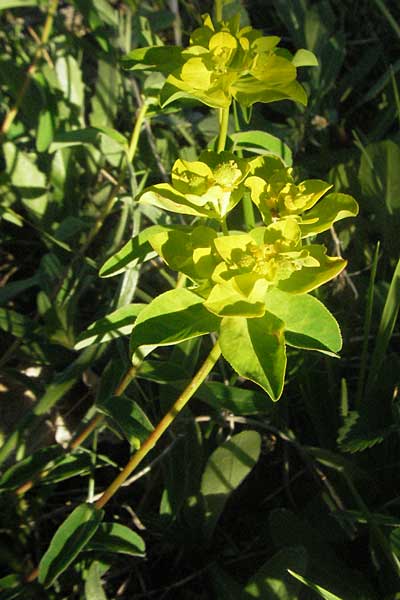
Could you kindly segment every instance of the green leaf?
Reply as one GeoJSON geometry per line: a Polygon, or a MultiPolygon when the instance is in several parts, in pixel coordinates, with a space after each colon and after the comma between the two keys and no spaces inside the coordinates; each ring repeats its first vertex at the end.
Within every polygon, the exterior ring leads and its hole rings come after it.
{"type": "Polygon", "coordinates": [[[361,158],[359,173],[359,178],[363,195],[375,203],[385,206],[391,216],[400,209],[400,173],[398,166],[400,159],[400,146],[389,140],[381,142],[370,144],[365,148],[361,158]]]}
{"type": "Polygon", "coordinates": [[[65,56],[60,56],[55,63],[55,70],[62,90],[64,94],[64,98],[71,104],[79,108],[80,112],[84,105],[84,89],[81,70],[79,65],[75,58],[70,53],[65,56]]]}
{"type": "Polygon", "coordinates": [[[85,578],[85,600],[107,600],[103,587],[101,580],[101,575],[103,571],[99,562],[97,561],[93,561],[89,568],[89,569],[85,578]]]}
{"type": "Polygon", "coordinates": [[[110,127],[96,126],[64,132],[60,132],[56,134],[54,140],[50,146],[49,152],[53,153],[60,149],[82,145],[98,145],[101,140],[101,136],[104,135],[118,143],[123,148],[127,147],[127,141],[125,137],[116,130],[110,127]]]}
{"type": "Polygon", "coordinates": [[[252,130],[250,131],[243,131],[230,134],[230,138],[234,144],[233,151],[237,148],[256,154],[264,154],[271,153],[280,157],[288,167],[292,165],[292,151],[281,139],[266,132],[258,130],[252,130]]]}
{"type": "Polygon", "coordinates": [[[99,272],[101,278],[112,277],[136,266],[139,262],[143,262],[154,257],[155,255],[149,242],[149,238],[155,233],[163,229],[158,226],[154,226],[146,229],[137,236],[128,241],[117,253],[112,256],[104,263],[99,272]]]}
{"type": "Polygon", "coordinates": [[[348,217],[355,217],[358,213],[358,204],[352,196],[340,193],[331,193],[320,200],[318,204],[302,215],[302,219],[299,224],[301,229],[302,237],[312,236],[329,229],[335,222],[348,217]]]}
{"type": "Polygon", "coordinates": [[[145,557],[145,544],[143,539],[135,532],[126,526],[116,523],[101,523],[96,532],[89,542],[88,549],[97,551],[102,553],[107,552],[125,554],[132,556],[136,556],[145,557]]]}
{"type": "Polygon", "coordinates": [[[167,75],[180,66],[183,62],[181,55],[183,50],[176,46],[151,46],[153,47],[138,48],[123,56],[121,60],[123,67],[128,70],[151,71],[156,71],[167,75]]]}
{"type": "Polygon", "coordinates": [[[285,322],[285,339],[287,344],[295,347],[316,350],[328,354],[335,354],[342,348],[342,340],[339,327],[334,317],[322,303],[314,297],[309,295],[294,295],[283,292],[276,288],[271,288],[266,294],[266,304],[267,310],[285,322]]]}
{"type": "Polygon", "coordinates": [[[301,294],[309,292],[315,289],[335,277],[345,268],[347,261],[338,257],[332,257],[326,256],[326,248],[321,245],[309,245],[304,247],[309,253],[310,256],[319,262],[319,266],[303,268],[299,271],[294,272],[288,279],[279,281],[278,286],[280,290],[295,294],[301,294]]]}
{"type": "Polygon", "coordinates": [[[263,388],[274,401],[278,400],[283,390],[286,365],[286,356],[284,336],[284,323],[272,314],[267,312],[263,317],[247,319],[239,317],[225,317],[222,321],[220,331],[220,344],[223,356],[239,375],[256,383],[263,388]]]}
{"type": "Polygon", "coordinates": [[[256,431],[243,431],[229,439],[214,451],[207,462],[201,481],[201,492],[204,497],[206,505],[206,520],[204,526],[206,536],[211,537],[220,516],[230,495],[244,480],[258,461],[261,447],[261,437],[256,431]]]}
{"type": "Polygon", "coordinates": [[[136,320],[131,340],[131,347],[132,351],[143,345],[168,345],[176,343],[216,331],[220,320],[203,307],[204,299],[186,289],[177,288],[164,293],[157,297],[141,312],[136,320]]]}
{"type": "Polygon", "coordinates": [[[88,326],[85,331],[78,335],[77,342],[74,346],[75,350],[80,350],[92,344],[97,344],[112,340],[131,333],[134,326],[135,317],[140,313],[146,305],[144,304],[129,304],[118,309],[88,326]]]}
{"type": "Polygon", "coordinates": [[[106,396],[102,401],[97,404],[97,408],[102,412],[111,418],[132,446],[137,449],[140,448],[141,443],[145,441],[154,429],[150,421],[147,416],[138,404],[126,396],[122,395],[120,396],[106,396]]]}
{"type": "Polygon", "coordinates": [[[57,458],[63,455],[63,449],[57,445],[39,449],[31,455],[18,462],[5,471],[0,480],[0,489],[3,490],[7,489],[10,490],[15,489],[29,480],[33,478],[52,463],[57,458]]]}
{"type": "Polygon", "coordinates": [[[33,334],[37,331],[37,326],[33,320],[22,314],[16,312],[10,309],[0,308],[0,329],[18,338],[31,338],[33,334]]]}
{"type": "Polygon", "coordinates": [[[36,6],[39,4],[39,0],[2,0],[2,2],[0,6],[0,11],[3,10],[15,8],[21,8],[25,7],[36,6]]]}
{"type": "Polygon", "coordinates": [[[39,582],[46,587],[49,587],[57,578],[74,560],[87,544],[97,530],[104,515],[104,511],[96,509],[94,505],[85,503],[78,506],[68,517],[58,529],[52,539],[48,549],[42,558],[39,565],[39,582]]]}
{"type": "Polygon", "coordinates": [[[251,598],[257,598],[261,600],[272,598],[279,600],[299,600],[298,592],[299,586],[289,575],[288,570],[292,569],[297,571],[304,572],[307,565],[307,554],[304,548],[300,547],[289,547],[280,551],[264,564],[248,582],[244,590],[243,600],[247,600],[251,598]]]}
{"type": "MultiPolygon", "coordinates": [[[[81,476],[89,474],[93,468],[93,459],[90,452],[82,450],[71,454],[66,454],[58,460],[51,467],[42,482],[43,485],[47,485],[66,480],[76,476],[81,476]]],[[[100,461],[99,455],[97,455],[97,467],[103,466],[103,461],[100,461]]]]}
{"type": "Polygon", "coordinates": [[[396,266],[385,302],[376,338],[375,346],[372,355],[369,367],[369,374],[366,385],[366,394],[370,393],[377,380],[379,372],[382,366],[394,329],[397,319],[400,307],[400,258],[396,266]]]}
{"type": "Polygon", "coordinates": [[[6,163],[6,170],[11,180],[12,185],[17,188],[22,197],[25,208],[37,218],[41,219],[46,211],[48,203],[46,177],[37,167],[31,156],[21,150],[11,142],[6,142],[3,146],[4,155],[6,163]]]}
{"type": "Polygon", "coordinates": [[[292,570],[288,568],[288,573],[296,579],[301,582],[309,588],[318,593],[319,596],[325,600],[343,600],[336,595],[331,593],[315,583],[312,582],[308,577],[306,578],[292,570]]]}
{"type": "Polygon", "coordinates": [[[292,60],[292,64],[297,67],[312,66],[319,66],[318,60],[314,53],[308,50],[304,49],[299,49],[295,54],[292,60]]]}
{"type": "Polygon", "coordinates": [[[202,385],[197,391],[195,395],[203,401],[219,411],[226,410],[234,414],[238,415],[269,414],[273,407],[273,402],[260,391],[243,389],[236,386],[232,386],[217,382],[209,382],[202,385]]]}

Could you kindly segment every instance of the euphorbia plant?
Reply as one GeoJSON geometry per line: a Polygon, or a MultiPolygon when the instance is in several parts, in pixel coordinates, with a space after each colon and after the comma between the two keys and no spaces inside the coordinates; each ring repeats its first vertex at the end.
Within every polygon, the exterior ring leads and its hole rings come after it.
{"type": "MultiPolygon", "coordinates": [[[[192,34],[188,48],[157,46],[135,50],[123,59],[126,67],[146,72],[157,71],[164,76],[160,91],[160,104],[164,106],[183,97],[199,101],[219,111],[220,130],[215,150],[204,150],[195,161],[177,160],[172,168],[171,182],[153,185],[143,191],[137,199],[139,205],[151,205],[181,216],[188,215],[192,222],[148,227],[128,243],[129,262],[124,251],[108,260],[100,272],[107,275],[120,271],[133,261],[141,262],[158,254],[171,269],[177,272],[179,285],[140,307],[135,304],[135,320],[130,345],[132,356],[144,355],[158,346],[166,346],[213,333],[217,340],[203,365],[176,402],[137,451],[128,464],[93,507],[83,510],[85,518],[92,523],[89,540],[102,518],[102,508],[157,441],[212,369],[221,354],[239,375],[256,383],[275,401],[281,397],[285,379],[286,345],[335,354],[341,349],[341,338],[338,324],[325,306],[310,293],[339,274],[347,264],[343,258],[327,256],[325,247],[310,239],[340,219],[357,214],[357,204],[351,196],[329,192],[331,185],[319,180],[296,181],[290,168],[278,157],[269,153],[256,158],[244,158],[226,150],[229,114],[234,101],[246,108],[256,102],[270,102],[287,99],[306,104],[306,93],[296,78],[297,67],[316,65],[315,57],[304,49],[293,55],[278,47],[279,37],[265,36],[250,27],[240,28],[240,17],[214,23],[206,14],[202,26],[192,34]],[[247,230],[229,230],[230,213],[243,201],[252,202],[259,216],[258,225],[247,230]]],[[[41,580],[47,584],[54,580],[53,556],[62,536],[80,518],[76,510],[55,535],[59,537],[43,558],[40,569],[41,580]]],[[[82,538],[76,539],[77,552],[83,547],[82,538]]]]}

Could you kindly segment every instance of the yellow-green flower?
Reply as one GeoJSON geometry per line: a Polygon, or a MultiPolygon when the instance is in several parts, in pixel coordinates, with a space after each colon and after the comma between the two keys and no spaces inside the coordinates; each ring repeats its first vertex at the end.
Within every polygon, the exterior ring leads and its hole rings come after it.
{"type": "Polygon", "coordinates": [[[304,51],[295,57],[277,48],[280,38],[273,36],[262,36],[261,32],[249,27],[240,28],[238,18],[214,25],[210,17],[206,14],[202,27],[194,31],[190,41],[190,46],[182,52],[183,64],[175,71],[169,75],[161,95],[162,101],[164,105],[182,96],[192,96],[211,107],[222,108],[228,107],[234,97],[241,105],[248,106],[258,101],[269,102],[285,99],[291,99],[306,105],[307,99],[304,89],[296,80],[297,73],[296,66],[317,65],[314,54],[304,51]]]}
{"type": "Polygon", "coordinates": [[[135,49],[123,58],[124,67],[131,70],[150,71],[157,71],[167,77],[160,94],[161,102],[164,106],[182,97],[194,98],[209,106],[217,108],[228,108],[234,99],[244,106],[249,106],[256,102],[270,102],[287,99],[306,104],[307,98],[303,87],[296,81],[297,67],[318,65],[317,61],[313,53],[306,50],[299,50],[293,57],[289,52],[277,47],[281,38],[274,36],[263,36],[261,32],[248,26],[240,29],[240,18],[238,14],[229,21],[214,24],[209,15],[204,15],[202,26],[194,31],[190,39],[190,45],[186,49],[173,46],[153,46],[135,49]]]}
{"type": "Polygon", "coordinates": [[[300,227],[302,237],[313,235],[329,229],[334,222],[343,218],[354,216],[358,213],[358,206],[354,198],[346,194],[332,193],[326,196],[326,192],[332,188],[332,184],[316,179],[306,180],[296,184],[293,175],[293,170],[286,167],[278,157],[272,156],[262,156],[249,162],[250,174],[246,179],[245,184],[250,191],[251,198],[261,213],[263,220],[266,224],[290,217],[296,219],[300,227]]]}
{"type": "Polygon", "coordinates": [[[157,184],[146,189],[140,198],[140,202],[150,204],[173,212],[223,220],[226,215],[241,199],[245,190],[244,181],[248,171],[248,164],[246,160],[240,159],[228,152],[217,153],[212,151],[205,151],[200,156],[198,161],[177,160],[172,169],[172,184],[157,184]]]}

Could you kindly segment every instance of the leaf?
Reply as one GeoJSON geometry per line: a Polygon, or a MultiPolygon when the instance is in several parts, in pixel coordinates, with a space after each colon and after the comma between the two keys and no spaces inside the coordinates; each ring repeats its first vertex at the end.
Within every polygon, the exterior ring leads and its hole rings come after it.
{"type": "Polygon", "coordinates": [[[47,200],[46,177],[37,167],[31,156],[21,150],[11,142],[6,142],[3,146],[4,155],[6,163],[6,171],[10,178],[13,186],[17,188],[23,199],[24,206],[37,218],[41,219],[46,211],[48,199],[47,200]]]}
{"type": "Polygon", "coordinates": [[[88,570],[85,580],[85,600],[107,600],[102,584],[101,579],[101,575],[102,571],[100,563],[97,561],[93,561],[88,570]]]}
{"type": "Polygon", "coordinates": [[[16,489],[27,481],[33,478],[52,463],[57,458],[63,454],[63,449],[57,445],[39,449],[31,455],[13,465],[5,471],[0,480],[0,489],[3,490],[7,489],[8,490],[16,489]]]}
{"type": "Polygon", "coordinates": [[[386,355],[387,350],[392,336],[397,319],[400,307],[400,258],[396,266],[385,302],[376,338],[376,342],[369,365],[369,375],[366,384],[366,394],[370,393],[374,386],[386,355]]]}
{"type": "Polygon", "coordinates": [[[327,230],[336,222],[342,219],[350,217],[355,217],[358,213],[358,204],[352,196],[340,193],[331,193],[320,200],[318,204],[302,215],[302,219],[299,224],[303,238],[314,235],[327,230]]]}
{"type": "Polygon", "coordinates": [[[243,600],[254,598],[262,600],[269,598],[279,600],[297,600],[299,585],[292,579],[288,573],[289,568],[297,571],[304,572],[307,565],[307,553],[303,547],[289,547],[280,551],[265,563],[248,582],[244,590],[243,596],[243,600]]]}
{"type": "Polygon", "coordinates": [[[0,329],[18,338],[24,338],[25,341],[32,339],[37,336],[38,330],[38,325],[33,320],[26,316],[10,309],[0,308],[0,329]]]}
{"type": "Polygon", "coordinates": [[[135,319],[140,313],[146,305],[144,304],[131,304],[119,308],[101,319],[96,321],[87,327],[85,331],[80,334],[74,347],[77,351],[95,343],[98,344],[118,338],[125,335],[129,335],[132,331],[135,319]]]}
{"type": "Polygon", "coordinates": [[[116,523],[101,523],[95,534],[91,539],[88,545],[88,549],[97,551],[102,553],[107,552],[125,554],[132,556],[136,556],[145,557],[145,544],[143,539],[135,532],[126,526],[116,523]]]}
{"type": "Polygon", "coordinates": [[[82,80],[82,75],[80,67],[75,58],[70,54],[58,57],[55,66],[56,73],[62,90],[63,91],[65,100],[79,108],[80,112],[84,105],[84,88],[82,80]]]}
{"type": "Polygon", "coordinates": [[[390,214],[400,207],[399,195],[400,191],[400,178],[397,166],[400,156],[400,147],[394,142],[390,140],[370,144],[366,146],[362,155],[359,170],[359,177],[361,184],[362,192],[370,198],[382,198],[390,214]]]}
{"type": "Polygon", "coordinates": [[[225,317],[221,323],[219,340],[223,356],[239,375],[256,383],[262,387],[274,401],[278,400],[283,390],[286,362],[286,357],[284,335],[284,323],[272,314],[267,312],[263,317],[247,319],[240,317],[225,317]]]}
{"type": "Polygon", "coordinates": [[[112,128],[103,126],[97,126],[57,133],[49,149],[50,154],[57,151],[57,150],[80,145],[98,145],[101,140],[101,136],[104,135],[113,140],[123,148],[127,147],[127,141],[125,137],[116,130],[112,128]]]}
{"type": "Polygon", "coordinates": [[[152,47],[138,48],[123,56],[121,60],[123,67],[128,70],[151,71],[155,70],[166,75],[178,68],[184,62],[181,56],[182,50],[176,46],[150,46],[152,47]]]}
{"type": "Polygon", "coordinates": [[[363,451],[376,445],[382,443],[390,435],[395,432],[395,427],[379,428],[374,424],[373,428],[363,413],[360,415],[357,411],[349,411],[345,418],[342,426],[338,432],[338,437],[337,441],[340,449],[344,452],[348,452],[353,453],[363,451]]]}
{"type": "Polygon", "coordinates": [[[134,267],[140,262],[151,259],[156,255],[148,241],[152,234],[158,232],[161,228],[155,226],[148,228],[127,242],[117,253],[112,256],[104,263],[99,272],[100,277],[106,278],[114,276],[134,267]]]}
{"type": "Polygon", "coordinates": [[[231,438],[216,449],[211,455],[206,465],[201,482],[201,492],[204,497],[206,505],[206,520],[204,526],[205,535],[210,538],[230,495],[244,480],[258,461],[261,447],[261,437],[256,431],[244,431],[231,438]]]}
{"type": "Polygon", "coordinates": [[[292,165],[292,151],[281,139],[266,132],[258,130],[252,130],[250,131],[243,131],[230,134],[230,138],[234,143],[234,149],[239,148],[255,154],[264,154],[271,153],[280,157],[288,167],[292,165]]]}
{"type": "Polygon", "coordinates": [[[299,49],[295,54],[292,60],[292,64],[297,67],[312,66],[319,66],[318,60],[314,53],[308,50],[304,49],[299,49]]]}
{"type": "Polygon", "coordinates": [[[204,299],[186,289],[177,288],[164,293],[157,297],[141,312],[136,320],[131,340],[131,352],[143,345],[169,345],[216,331],[220,320],[203,307],[204,299]]]}
{"type": "Polygon", "coordinates": [[[39,4],[39,0],[2,0],[2,2],[0,6],[0,11],[3,10],[15,8],[21,8],[25,7],[36,6],[39,4]]]}
{"type": "Polygon", "coordinates": [[[140,448],[141,443],[145,441],[154,429],[149,419],[139,405],[125,395],[119,396],[106,396],[102,401],[97,403],[97,408],[102,412],[111,418],[122,432],[132,446],[137,449],[140,448]]]}
{"type": "Polygon", "coordinates": [[[51,541],[48,549],[42,558],[39,565],[39,582],[46,587],[49,587],[57,578],[74,560],[96,532],[104,515],[104,511],[96,509],[94,505],[85,503],[78,506],[68,517],[57,530],[51,541]]]}
{"type": "MultiPolygon", "coordinates": [[[[52,484],[66,480],[76,476],[81,476],[89,474],[93,468],[93,460],[90,452],[81,450],[72,454],[67,454],[56,461],[54,465],[52,465],[42,482],[43,485],[52,484]]],[[[102,466],[99,459],[99,455],[97,455],[97,467],[102,466]]]]}
{"type": "Polygon", "coordinates": [[[316,350],[328,354],[334,355],[342,348],[342,340],[339,327],[334,317],[322,303],[314,297],[309,295],[294,295],[283,292],[275,288],[271,288],[266,294],[266,309],[285,323],[285,337],[286,343],[295,347],[316,350]]]}
{"type": "Polygon", "coordinates": [[[308,578],[303,577],[294,571],[288,568],[288,573],[308,587],[319,594],[319,596],[325,600],[342,600],[342,599],[314,583],[308,578]]]}
{"type": "Polygon", "coordinates": [[[259,391],[240,388],[236,386],[232,386],[217,382],[209,382],[202,385],[197,391],[195,395],[200,399],[219,411],[226,410],[237,415],[269,414],[274,406],[271,400],[263,393],[259,391]]]}
{"type": "Polygon", "coordinates": [[[311,267],[303,268],[299,271],[295,271],[288,279],[279,281],[278,286],[280,290],[295,294],[301,294],[309,292],[324,284],[335,277],[345,268],[347,261],[337,257],[332,257],[326,256],[326,248],[321,245],[312,245],[305,246],[311,258],[316,259],[319,263],[319,267],[311,267]]]}

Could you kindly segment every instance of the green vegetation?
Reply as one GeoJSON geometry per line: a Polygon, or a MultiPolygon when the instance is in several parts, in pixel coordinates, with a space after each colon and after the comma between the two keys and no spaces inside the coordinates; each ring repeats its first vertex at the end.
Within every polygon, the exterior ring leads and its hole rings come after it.
{"type": "Polygon", "coordinates": [[[398,70],[399,11],[381,0],[351,2],[295,0],[195,2],[167,0],[3,0],[0,4],[0,228],[1,232],[0,297],[0,599],[64,600],[158,599],[397,600],[400,587],[399,404],[398,314],[400,303],[400,163],[398,70]]]}

